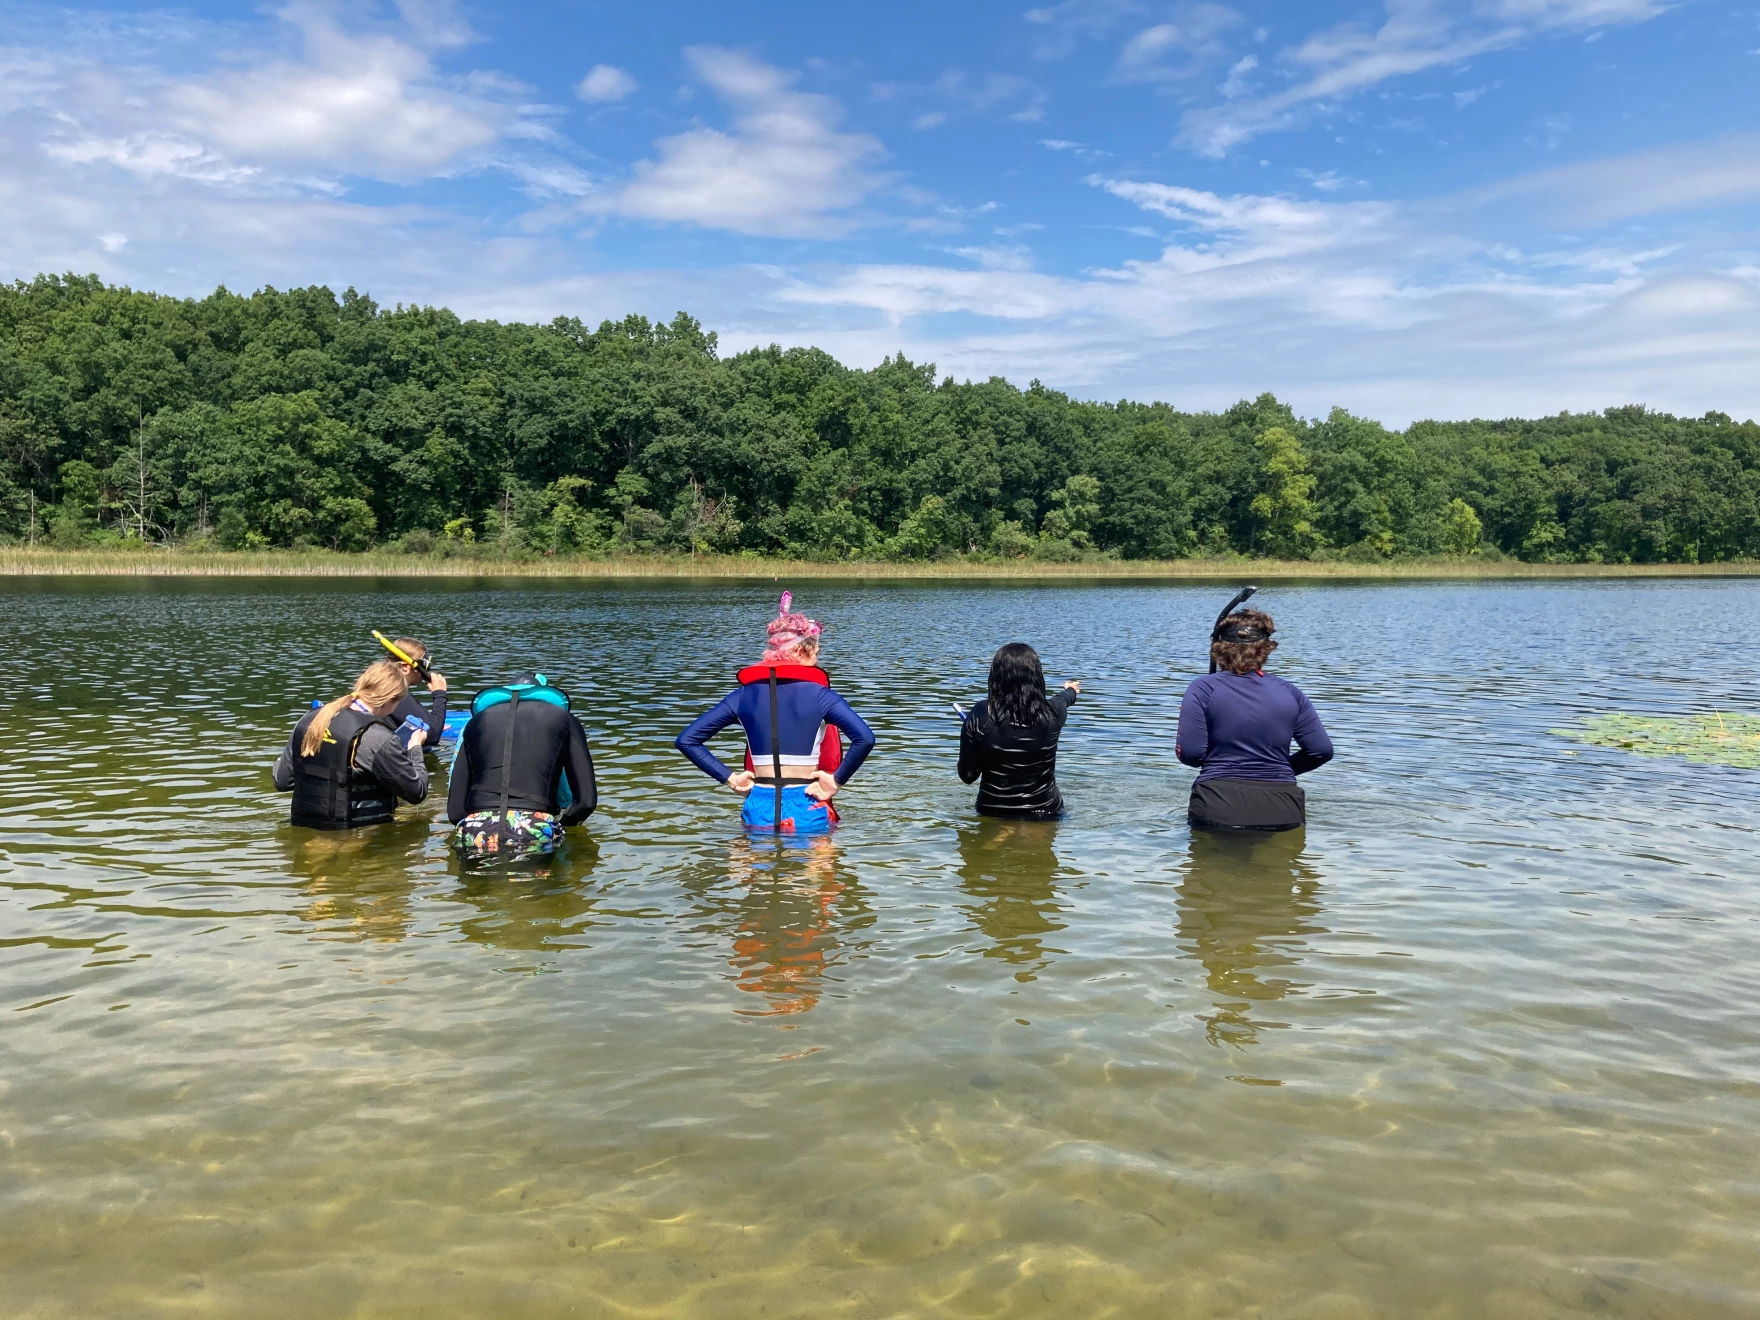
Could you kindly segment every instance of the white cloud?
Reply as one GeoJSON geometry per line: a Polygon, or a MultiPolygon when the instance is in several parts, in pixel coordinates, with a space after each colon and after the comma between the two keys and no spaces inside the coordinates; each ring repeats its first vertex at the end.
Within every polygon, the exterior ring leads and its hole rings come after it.
{"type": "Polygon", "coordinates": [[[1039,144],[1049,150],[1057,152],[1067,152],[1084,159],[1098,159],[1113,156],[1112,152],[1104,150],[1082,143],[1065,139],[1041,139],[1039,144]]]}
{"type": "Polygon", "coordinates": [[[623,190],[588,204],[591,210],[633,218],[776,236],[828,236],[848,231],[857,222],[850,212],[886,182],[871,166],[886,154],[879,141],[868,135],[838,131],[843,108],[829,97],[791,90],[796,76],[733,51],[700,46],[686,52],[697,74],[735,111],[732,133],[704,127],[659,140],[656,159],[638,163],[623,190]]]}
{"type": "Polygon", "coordinates": [[[576,94],[581,100],[591,103],[615,102],[628,96],[637,90],[638,84],[628,72],[615,66],[600,64],[592,68],[575,87],[576,94]]]}
{"type": "Polygon", "coordinates": [[[1664,11],[1664,4],[1650,0],[1481,0],[1466,13],[1454,12],[1433,0],[1385,0],[1387,17],[1373,32],[1351,23],[1320,31],[1282,54],[1282,60],[1300,76],[1298,82],[1263,97],[1225,100],[1223,104],[1191,110],[1182,115],[1178,143],[1216,157],[1260,134],[1296,126],[1315,103],[1348,97],[1387,80],[1465,61],[1546,33],[1644,21],[1664,11]]]}
{"type": "Polygon", "coordinates": [[[52,157],[75,164],[104,162],[139,176],[166,175],[212,183],[243,183],[261,173],[256,167],[236,165],[196,143],[164,133],[142,133],[126,138],[105,139],[92,137],[48,144],[45,149],[52,157]]]}
{"type": "MultiPolygon", "coordinates": [[[[182,132],[247,162],[292,163],[389,179],[410,179],[442,171],[466,154],[489,147],[518,116],[504,103],[444,87],[436,78],[426,51],[413,41],[386,34],[355,34],[344,30],[324,11],[294,8],[281,14],[304,35],[306,59],[266,61],[240,73],[174,84],[162,96],[171,121],[182,132]]],[[[460,41],[465,36],[457,26],[440,22],[441,10],[415,9],[432,25],[424,34],[430,40],[460,41]]]]}
{"type": "Polygon", "coordinates": [[[139,178],[174,177],[245,192],[337,190],[349,175],[403,182],[482,164],[498,138],[548,132],[537,116],[550,108],[517,104],[527,89],[490,74],[444,78],[432,67],[431,51],[470,38],[448,6],[409,0],[404,29],[379,28],[362,35],[345,30],[325,11],[295,6],[278,14],[301,39],[302,59],[262,51],[264,32],[211,28],[128,31],[0,54],[0,114],[10,115],[6,131],[72,167],[115,169],[139,178]],[[194,53],[208,56],[223,37],[230,40],[225,71],[172,76],[153,66],[156,53],[186,65],[194,53]]]}
{"type": "Polygon", "coordinates": [[[1177,221],[1208,238],[1190,247],[1169,247],[1162,260],[1193,271],[1357,244],[1387,242],[1397,228],[1398,212],[1391,204],[1375,202],[1313,202],[1272,195],[1222,195],[1184,187],[1150,182],[1125,181],[1091,176],[1088,182],[1138,206],[1177,221]]]}

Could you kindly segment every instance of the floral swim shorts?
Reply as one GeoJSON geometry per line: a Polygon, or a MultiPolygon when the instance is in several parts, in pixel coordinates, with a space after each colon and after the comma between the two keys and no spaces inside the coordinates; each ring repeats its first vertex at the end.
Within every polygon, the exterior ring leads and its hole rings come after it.
{"type": "Polygon", "coordinates": [[[474,812],[461,821],[451,836],[452,847],[463,856],[474,858],[500,857],[515,858],[546,855],[553,852],[563,833],[552,814],[509,809],[501,821],[495,811],[474,812]]]}

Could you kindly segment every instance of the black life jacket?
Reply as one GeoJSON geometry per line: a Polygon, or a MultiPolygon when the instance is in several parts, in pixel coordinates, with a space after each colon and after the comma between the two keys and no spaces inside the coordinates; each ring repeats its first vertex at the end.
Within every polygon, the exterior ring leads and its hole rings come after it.
{"type": "Polygon", "coordinates": [[[317,752],[312,757],[296,756],[291,820],[294,825],[323,829],[342,829],[387,822],[393,818],[397,800],[394,790],[354,764],[359,744],[368,727],[377,724],[390,729],[395,727],[389,719],[362,713],[350,705],[336,713],[317,752]]]}
{"type": "Polygon", "coordinates": [[[492,688],[480,693],[472,703],[472,717],[460,738],[472,771],[467,796],[467,812],[496,811],[501,821],[508,809],[558,814],[574,798],[561,774],[569,733],[569,697],[540,675],[537,682],[492,688]]]}

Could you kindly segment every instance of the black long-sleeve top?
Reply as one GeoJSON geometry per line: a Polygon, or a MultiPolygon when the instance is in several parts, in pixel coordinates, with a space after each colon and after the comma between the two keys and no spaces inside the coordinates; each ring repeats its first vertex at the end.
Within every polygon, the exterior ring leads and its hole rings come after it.
{"type": "MultiPolygon", "coordinates": [[[[507,802],[510,809],[555,813],[561,826],[575,825],[593,812],[597,804],[596,776],[584,729],[576,716],[561,708],[538,700],[519,703],[507,802]],[[561,776],[566,775],[574,800],[564,809],[558,810],[561,776]]],[[[448,821],[456,824],[475,812],[497,810],[502,796],[502,751],[507,745],[507,722],[515,707],[505,702],[474,716],[465,727],[451,768],[447,807],[448,821]]]]}
{"type": "Polygon", "coordinates": [[[1011,724],[992,718],[987,699],[975,703],[962,724],[958,772],[960,779],[968,784],[981,778],[975,809],[981,814],[1020,819],[1046,819],[1062,814],[1064,803],[1054,775],[1058,740],[1078,693],[1067,687],[1048,698],[1049,717],[1029,726],[1011,724]]]}

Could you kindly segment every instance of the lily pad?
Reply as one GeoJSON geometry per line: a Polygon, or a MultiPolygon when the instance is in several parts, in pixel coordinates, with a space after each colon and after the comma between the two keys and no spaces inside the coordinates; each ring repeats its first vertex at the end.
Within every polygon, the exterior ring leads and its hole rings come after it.
{"type": "Polygon", "coordinates": [[[1596,746],[1654,756],[1678,756],[1693,762],[1760,769],[1760,716],[1714,713],[1682,717],[1646,716],[1615,712],[1589,718],[1581,728],[1552,730],[1557,735],[1596,746]]]}

